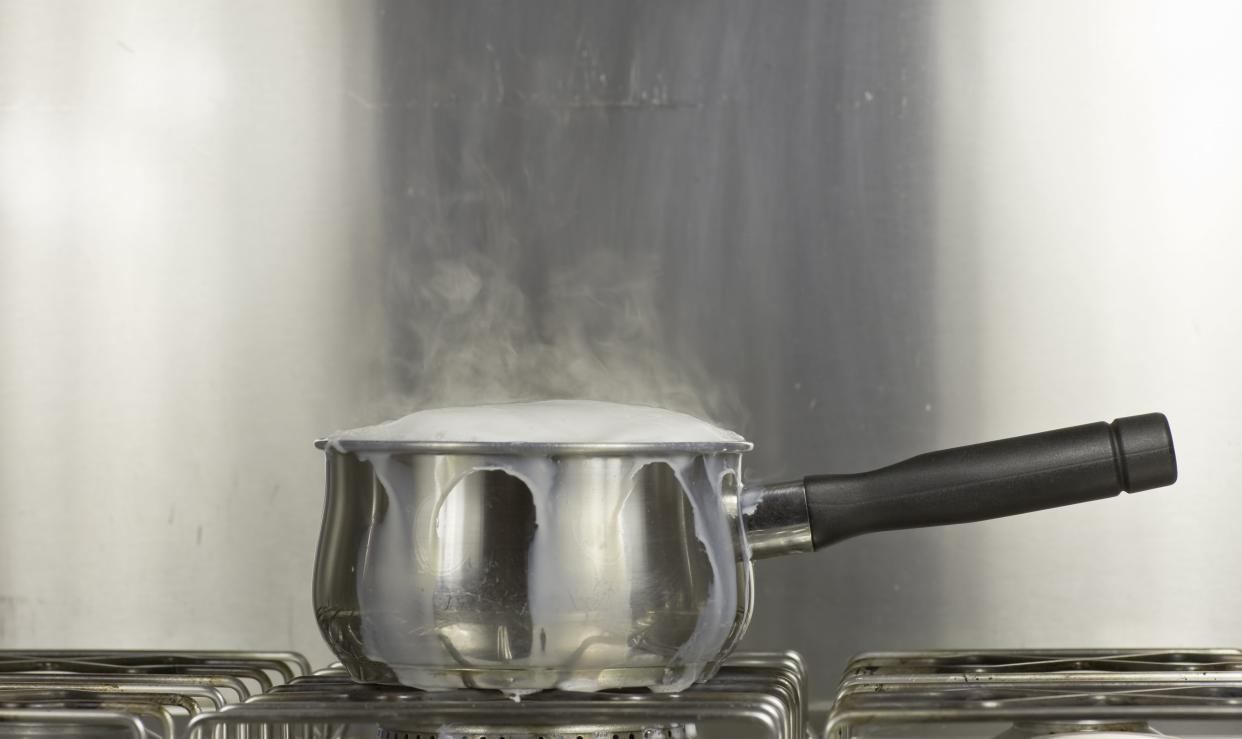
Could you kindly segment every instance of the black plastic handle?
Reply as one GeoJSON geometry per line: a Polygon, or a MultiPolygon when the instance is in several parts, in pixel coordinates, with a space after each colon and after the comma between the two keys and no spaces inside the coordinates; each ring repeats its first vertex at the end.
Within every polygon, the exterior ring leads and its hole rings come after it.
{"type": "Polygon", "coordinates": [[[804,478],[814,548],[818,549],[862,533],[979,521],[1115,496],[1122,491],[1135,492],[1173,484],[1178,475],[1170,428],[1164,414],[1152,413],[1007,439],[927,453],[881,469],[857,474],[816,476],[804,478]]]}

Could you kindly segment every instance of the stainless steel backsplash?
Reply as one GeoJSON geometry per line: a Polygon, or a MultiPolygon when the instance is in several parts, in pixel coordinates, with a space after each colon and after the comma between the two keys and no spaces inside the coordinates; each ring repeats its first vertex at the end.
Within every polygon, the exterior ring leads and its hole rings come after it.
{"type": "Polygon", "coordinates": [[[171,646],[295,648],[327,662],[308,592],[324,486],[315,435],[435,403],[565,394],[668,405],[712,416],[756,442],[746,462],[752,479],[866,469],[933,448],[1153,410],[1170,415],[1184,474],[1177,488],[1006,521],[860,538],[819,554],[759,562],[757,615],[744,647],[804,651],[822,688],[853,651],[898,647],[1231,644],[1242,638],[1230,563],[1242,550],[1231,528],[1242,507],[1230,493],[1241,467],[1228,421],[1242,370],[1239,277],[1242,106],[1229,91],[1239,55],[1225,31],[1240,13],[1231,4],[1093,3],[630,2],[246,4],[82,6],[53,3],[0,5],[0,646],[171,646]]]}

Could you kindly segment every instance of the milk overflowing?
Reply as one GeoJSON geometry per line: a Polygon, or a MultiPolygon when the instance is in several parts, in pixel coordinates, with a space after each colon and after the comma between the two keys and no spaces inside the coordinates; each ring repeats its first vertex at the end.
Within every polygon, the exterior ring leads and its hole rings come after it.
{"type": "Polygon", "coordinates": [[[358,629],[365,658],[389,666],[400,682],[427,690],[467,685],[501,689],[514,696],[546,687],[588,691],[639,683],[664,691],[685,689],[736,638],[738,614],[746,608],[738,589],[750,572],[744,546],[734,550],[739,524],[726,513],[725,498],[737,492],[740,453],[711,451],[719,445],[745,444],[741,436],[690,416],[656,408],[589,401],[546,401],[420,411],[395,421],[336,434],[327,441],[336,451],[348,451],[351,442],[502,444],[517,442],[553,445],[612,444],[641,446],[643,452],[609,457],[504,453],[414,454],[401,450],[352,452],[372,466],[380,484],[374,517],[357,553],[358,629]],[[472,511],[462,486],[472,474],[500,471],[520,481],[534,508],[534,525],[524,565],[529,632],[515,650],[508,627],[446,620],[442,589],[463,571],[480,565],[451,540],[477,524],[463,518],[472,511]],[[664,515],[669,504],[656,501],[650,481],[670,474],[692,513],[693,536],[680,569],[654,560],[645,548],[656,527],[669,526],[630,501],[637,490],[664,515]],[[668,578],[675,582],[695,581],[705,594],[672,616],[692,619],[683,630],[668,626],[658,604],[636,606],[632,600],[668,578]],[[665,443],[703,446],[705,451],[650,452],[665,443]],[[635,625],[636,614],[649,616],[655,626],[635,625]],[[669,633],[679,634],[676,644],[666,644],[669,633]]]}
{"type": "Polygon", "coordinates": [[[327,437],[330,443],[353,441],[497,443],[586,444],[734,443],[746,441],[739,435],[689,415],[655,407],[583,400],[551,400],[537,402],[439,408],[419,411],[393,421],[337,433],[327,437]]]}

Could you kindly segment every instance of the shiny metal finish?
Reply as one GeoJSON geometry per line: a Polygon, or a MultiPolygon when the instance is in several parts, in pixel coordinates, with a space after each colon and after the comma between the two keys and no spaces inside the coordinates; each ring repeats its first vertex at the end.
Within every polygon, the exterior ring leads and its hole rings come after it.
{"type": "Polygon", "coordinates": [[[754,445],[747,441],[688,443],[679,442],[625,443],[546,443],[512,442],[501,443],[487,442],[404,442],[353,440],[316,440],[315,447],[325,449],[330,445],[338,451],[353,452],[457,455],[544,455],[560,457],[573,456],[587,456],[650,455],[654,457],[672,454],[709,454],[750,451],[754,445]]]}
{"type": "Polygon", "coordinates": [[[1147,721],[1105,721],[1094,721],[1063,722],[1055,721],[1031,722],[1020,722],[1004,732],[997,735],[994,739],[1050,739],[1054,736],[1058,739],[1162,739],[1168,735],[1154,730],[1147,721]]]}
{"type": "Polygon", "coordinates": [[[41,739],[45,737],[70,737],[74,739],[117,739],[121,737],[146,738],[147,733],[140,718],[124,712],[104,710],[61,709],[51,710],[0,708],[0,737],[7,739],[41,739]]]}
{"type": "Polygon", "coordinates": [[[1039,736],[1174,736],[1181,737],[1236,736],[1242,726],[1242,672],[1238,649],[1111,649],[1054,650],[938,650],[864,654],[854,658],[844,672],[823,733],[827,739],[933,735],[986,739],[1015,739],[1039,736]]]}
{"type": "Polygon", "coordinates": [[[502,739],[578,739],[582,737],[611,737],[641,739],[685,739],[696,735],[687,733],[685,727],[677,725],[639,724],[634,723],[608,724],[566,724],[562,723],[542,725],[518,724],[503,725],[488,723],[484,720],[481,724],[464,722],[447,731],[442,726],[403,726],[399,728],[381,727],[377,733],[378,739],[502,739]]]}
{"type": "Polygon", "coordinates": [[[35,737],[113,738],[123,736],[175,738],[183,735],[190,718],[236,704],[310,671],[305,657],[291,652],[108,650],[0,650],[0,739],[35,737]]]}
{"type": "Polygon", "coordinates": [[[791,553],[808,553],[814,550],[805,487],[801,480],[771,485],[761,485],[749,486],[744,489],[741,498],[743,523],[752,560],[791,553]]]}
{"type": "MultiPolygon", "coordinates": [[[[1241,562],[1242,460],[1230,408],[1242,407],[1239,273],[1242,237],[1242,99],[1232,93],[1242,58],[1238,3],[1146,0],[677,2],[161,2],[0,2],[0,407],[0,645],[289,647],[327,663],[309,587],[321,517],[322,458],[307,443],[318,434],[403,413],[432,359],[411,304],[441,261],[490,264],[482,296],[506,285],[521,293],[513,321],[552,334],[565,296],[548,277],[561,267],[601,302],[590,329],[650,300],[661,330],[627,335],[626,351],[669,358],[718,411],[710,417],[764,443],[745,462],[758,480],[810,470],[862,470],[918,451],[1155,406],[1178,418],[1186,476],[1180,493],[940,530],[903,532],[843,544],[830,556],[764,560],[749,649],[800,649],[818,673],[833,673],[858,650],[956,646],[1237,644],[1242,593],[1227,562],[1241,562]],[[614,255],[619,270],[575,270],[587,251],[614,255]],[[1150,310],[1134,321],[1135,290],[1150,310]]],[[[499,357],[492,334],[450,322],[444,342],[478,341],[499,357]]]]}
{"type": "Polygon", "coordinates": [[[410,452],[358,453],[327,450],[327,498],[313,593],[323,635],[355,680],[433,688],[476,687],[523,691],[556,687],[581,690],[640,685],[675,691],[711,674],[746,628],[751,610],[751,570],[736,516],[739,454],[675,454],[663,457],[566,455],[549,457],[508,455],[499,446],[488,456],[410,452]]]}
{"type": "MultiPolygon", "coordinates": [[[[647,687],[671,693],[709,676],[745,630],[751,609],[751,533],[764,556],[815,549],[862,533],[981,520],[1119,494],[1123,482],[1132,491],[1171,483],[1176,478],[1172,442],[1163,414],[1117,420],[1127,434],[1098,423],[926,454],[866,474],[807,477],[801,482],[751,487],[739,501],[740,453],[619,445],[598,450],[508,443],[441,445],[471,452],[442,453],[426,446],[378,441],[344,450],[335,442],[320,443],[328,458],[327,502],[317,564],[316,601],[322,631],[354,678],[428,689],[487,686],[518,694],[553,688],[586,692],[608,688],[647,687]],[[1149,460],[1153,475],[1127,474],[1129,455],[1149,460]]],[[[525,430],[540,426],[539,419],[520,415],[525,430]]]]}
{"type": "Polygon", "coordinates": [[[852,658],[842,676],[841,689],[848,689],[857,684],[875,685],[902,682],[948,683],[1009,681],[1029,683],[1042,681],[1052,683],[1091,682],[1106,672],[1112,681],[1157,682],[1184,678],[1202,682],[1237,681],[1242,677],[1242,650],[1221,648],[1141,649],[1094,649],[1030,650],[936,650],[864,653],[852,658]]]}
{"type": "MultiPolygon", "coordinates": [[[[628,739],[628,733],[620,734],[621,727],[665,727],[704,739],[804,739],[812,735],[807,724],[807,675],[804,661],[796,653],[740,653],[725,661],[712,681],[695,685],[683,692],[671,694],[642,691],[575,693],[554,690],[538,692],[515,702],[494,691],[467,690],[431,691],[357,683],[340,671],[326,671],[298,679],[242,704],[196,717],[190,722],[188,739],[243,739],[255,725],[276,733],[299,727],[314,728],[311,735],[371,739],[386,729],[402,739],[417,739],[417,733],[434,727],[438,737],[499,739],[499,729],[516,730],[517,737],[533,729],[545,731],[544,738],[563,734],[578,739],[572,729],[591,727],[616,729],[620,739],[628,739]]],[[[635,739],[655,739],[636,734],[635,739]]]]}

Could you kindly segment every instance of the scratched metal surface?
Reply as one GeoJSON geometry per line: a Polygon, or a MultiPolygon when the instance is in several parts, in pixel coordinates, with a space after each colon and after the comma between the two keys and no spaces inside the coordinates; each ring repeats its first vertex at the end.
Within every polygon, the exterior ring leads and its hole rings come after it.
{"type": "Polygon", "coordinates": [[[311,615],[309,585],[323,489],[315,435],[381,415],[389,401],[447,381],[432,338],[545,345],[560,352],[588,346],[608,363],[660,374],[664,362],[625,355],[665,356],[696,389],[651,387],[677,403],[699,403],[755,441],[751,478],[867,468],[937,446],[1161,408],[1172,417],[1184,468],[1179,490],[992,523],[870,537],[815,555],[758,564],[759,607],[746,647],[800,649],[822,675],[858,649],[1239,642],[1237,589],[1225,564],[1241,553],[1230,523],[1241,511],[1229,493],[1242,464],[1226,420],[1238,399],[1238,238],[1239,107],[1224,93],[1238,53],[1224,33],[1237,10],[1219,4],[1097,3],[797,3],[399,3],[91,6],[51,3],[0,6],[0,646],[294,647],[327,661],[311,615]],[[476,312],[436,313],[462,299],[490,299],[483,329],[476,312]],[[438,275],[471,290],[420,291],[438,275]]]}
{"type": "MultiPolygon", "coordinates": [[[[435,260],[475,257],[500,265],[528,295],[547,296],[557,288],[545,275],[564,269],[602,294],[633,265],[646,271],[660,326],[637,326],[634,349],[669,351],[706,363],[702,392],[726,394],[710,409],[757,443],[747,461],[752,479],[865,468],[934,445],[937,415],[934,328],[933,73],[931,8],[915,4],[787,3],[774,7],[738,2],[681,4],[617,3],[600,6],[548,2],[532,16],[528,5],[391,5],[379,30],[378,114],[384,119],[381,202],[391,269],[429,270],[435,260]],[[583,252],[621,254],[615,275],[579,266],[583,252]]],[[[915,536],[847,545],[830,555],[758,565],[759,605],[751,644],[765,648],[785,642],[809,653],[815,665],[829,666],[885,633],[924,642],[935,637],[940,617],[907,605],[940,599],[935,538],[915,536]]],[[[394,370],[416,391],[426,342],[408,318],[424,307],[401,282],[384,295],[404,356],[394,370]]],[[[531,311],[536,320],[557,312],[560,294],[531,311]]]]}

